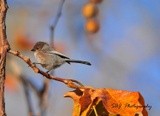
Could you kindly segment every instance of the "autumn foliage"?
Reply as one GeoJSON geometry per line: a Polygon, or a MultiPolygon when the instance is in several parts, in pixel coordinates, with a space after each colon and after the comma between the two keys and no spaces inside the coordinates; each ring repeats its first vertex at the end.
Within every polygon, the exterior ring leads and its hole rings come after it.
{"type": "Polygon", "coordinates": [[[82,89],[77,89],[73,91],[69,92],[64,96],[67,97],[71,97],[73,100],[74,101],[73,116],[148,116],[148,114],[145,108],[145,105],[144,100],[140,93],[138,92],[134,92],[119,90],[109,89],[101,88],[103,89],[84,88],[82,89]]]}
{"type": "Polygon", "coordinates": [[[30,39],[28,36],[21,34],[17,34],[17,36],[15,38],[15,45],[17,49],[24,50],[30,50],[33,45],[33,41],[32,43],[30,39]]]}

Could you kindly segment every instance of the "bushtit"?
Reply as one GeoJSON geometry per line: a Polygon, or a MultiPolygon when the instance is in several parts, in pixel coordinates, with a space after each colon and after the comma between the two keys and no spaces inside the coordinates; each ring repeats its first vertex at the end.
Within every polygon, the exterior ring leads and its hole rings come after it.
{"type": "Polygon", "coordinates": [[[34,55],[36,59],[39,62],[34,64],[39,64],[44,68],[48,70],[47,72],[52,71],[50,70],[55,69],[65,63],[69,63],[67,64],[74,63],[79,63],[89,65],[90,65],[92,64],[86,61],[76,60],[71,59],[63,54],[56,51],[52,48],[49,46],[50,45],[44,42],[37,42],[34,46],[31,51],[34,51],[34,55]]]}

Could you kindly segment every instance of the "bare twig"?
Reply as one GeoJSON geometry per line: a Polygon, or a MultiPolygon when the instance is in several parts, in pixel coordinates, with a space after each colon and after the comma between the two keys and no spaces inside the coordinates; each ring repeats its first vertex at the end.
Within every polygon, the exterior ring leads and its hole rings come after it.
{"type": "Polygon", "coordinates": [[[24,91],[27,102],[28,110],[28,114],[29,116],[33,116],[34,114],[34,112],[32,106],[32,102],[29,90],[29,84],[27,80],[22,76],[21,75],[21,79],[20,77],[24,91]]]}
{"type": "Polygon", "coordinates": [[[23,78],[25,82],[30,86],[28,87],[32,87],[30,88],[35,92],[37,96],[40,96],[40,94],[39,90],[32,81],[28,80],[30,79],[23,78]]]}
{"type": "Polygon", "coordinates": [[[29,58],[25,56],[23,56],[20,52],[16,51],[9,50],[8,52],[14,55],[19,57],[20,58],[25,62],[32,68],[35,73],[38,73],[49,79],[61,82],[67,85],[68,87],[76,89],[84,86],[79,82],[77,80],[71,79],[66,79],[58,77],[53,76],[45,72],[40,70],[40,69],[35,66],[35,64],[33,64],[29,58]]]}
{"type": "Polygon", "coordinates": [[[4,116],[6,115],[5,110],[4,92],[4,88],[5,74],[6,57],[6,54],[9,49],[9,45],[7,40],[6,31],[6,27],[5,22],[7,10],[8,8],[6,0],[0,0],[0,116],[4,116]]]}
{"type": "Polygon", "coordinates": [[[38,93],[40,94],[39,97],[39,103],[41,111],[41,116],[45,116],[46,115],[46,111],[48,106],[48,102],[49,88],[49,81],[50,80],[46,79],[45,78],[42,90],[38,93]]]}
{"type": "Polygon", "coordinates": [[[56,16],[55,15],[55,20],[53,22],[50,27],[50,35],[51,33],[50,38],[51,38],[50,41],[51,45],[53,45],[54,39],[54,31],[58,22],[60,17],[61,17],[63,5],[65,1],[66,0],[61,0],[59,4],[59,5],[56,16]]]}

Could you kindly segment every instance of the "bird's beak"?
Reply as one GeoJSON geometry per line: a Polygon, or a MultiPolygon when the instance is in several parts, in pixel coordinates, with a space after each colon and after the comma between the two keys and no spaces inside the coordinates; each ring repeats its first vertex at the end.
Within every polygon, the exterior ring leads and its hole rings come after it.
{"type": "Polygon", "coordinates": [[[32,50],[31,48],[31,51],[35,51],[34,47],[32,50]]]}

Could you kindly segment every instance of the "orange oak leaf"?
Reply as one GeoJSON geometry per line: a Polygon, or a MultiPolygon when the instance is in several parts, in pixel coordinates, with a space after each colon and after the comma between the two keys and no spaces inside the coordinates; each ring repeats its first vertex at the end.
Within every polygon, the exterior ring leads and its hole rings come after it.
{"type": "Polygon", "coordinates": [[[74,101],[73,116],[148,116],[148,114],[146,110],[146,108],[143,97],[141,95],[139,92],[132,92],[123,90],[119,90],[103,88],[95,89],[85,87],[87,88],[77,89],[75,90],[67,93],[66,92],[65,97],[71,97],[74,101]]]}

